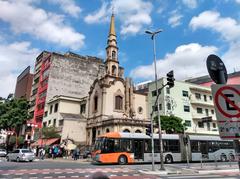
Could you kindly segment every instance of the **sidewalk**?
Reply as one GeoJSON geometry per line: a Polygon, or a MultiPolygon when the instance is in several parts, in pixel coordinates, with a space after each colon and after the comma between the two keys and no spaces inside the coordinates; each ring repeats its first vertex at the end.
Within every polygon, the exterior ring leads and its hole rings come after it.
{"type": "Polygon", "coordinates": [[[179,165],[181,166],[175,165],[165,165],[165,170],[162,171],[157,169],[154,171],[153,171],[150,169],[143,170],[139,170],[139,172],[146,174],[154,175],[158,175],[163,176],[163,175],[180,174],[197,174],[195,173],[204,174],[208,174],[225,173],[233,172],[234,173],[239,172],[239,169],[237,164],[232,164],[231,166],[228,164],[222,164],[217,166],[213,165],[206,165],[201,167],[201,165],[199,164],[193,163],[195,164],[190,164],[190,167],[179,165]]]}

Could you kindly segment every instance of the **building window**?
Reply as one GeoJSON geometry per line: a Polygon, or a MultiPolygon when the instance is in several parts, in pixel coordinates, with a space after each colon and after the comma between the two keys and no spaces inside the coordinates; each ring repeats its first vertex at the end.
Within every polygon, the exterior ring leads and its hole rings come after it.
{"type": "Polygon", "coordinates": [[[94,99],[94,111],[97,111],[98,109],[98,96],[95,96],[94,99]]]}
{"type": "Polygon", "coordinates": [[[199,93],[195,93],[196,100],[197,99],[201,99],[201,94],[199,93]]]}
{"type": "Polygon", "coordinates": [[[50,106],[50,110],[49,114],[53,113],[52,112],[53,106],[53,105],[50,106]]]}
{"type": "Polygon", "coordinates": [[[47,122],[43,122],[43,127],[46,127],[47,126],[47,122]]]}
{"type": "Polygon", "coordinates": [[[191,127],[191,121],[189,120],[185,120],[185,124],[187,127],[191,127]]]}
{"type": "Polygon", "coordinates": [[[184,112],[190,112],[190,106],[188,106],[184,105],[184,112]]]}
{"type": "Polygon", "coordinates": [[[198,127],[200,128],[204,128],[204,123],[201,121],[198,122],[198,127]]]}
{"type": "Polygon", "coordinates": [[[197,108],[197,113],[198,113],[202,114],[203,112],[202,108],[197,108]]]}
{"type": "Polygon", "coordinates": [[[214,129],[215,127],[216,129],[216,123],[212,123],[214,129]]]}
{"type": "Polygon", "coordinates": [[[170,94],[170,88],[168,87],[166,87],[166,93],[169,94],[170,94]]]}
{"type": "Polygon", "coordinates": [[[206,116],[209,116],[209,110],[207,109],[205,109],[206,116]]]}
{"type": "Polygon", "coordinates": [[[157,96],[156,90],[154,91],[152,91],[152,96],[154,96],[152,97],[157,96]]]}
{"type": "Polygon", "coordinates": [[[54,107],[54,112],[57,112],[58,110],[58,103],[56,103],[54,107]]]}
{"type": "Polygon", "coordinates": [[[111,132],[110,131],[107,127],[106,132],[107,133],[111,132]]]}
{"type": "Polygon", "coordinates": [[[204,100],[206,103],[207,99],[207,96],[205,94],[204,96],[204,100]]]}
{"type": "Polygon", "coordinates": [[[62,120],[59,120],[59,126],[63,126],[64,122],[64,119],[60,119],[62,120]]]}
{"type": "Polygon", "coordinates": [[[116,57],[116,52],[114,51],[112,51],[112,59],[115,59],[116,57]]]}
{"type": "Polygon", "coordinates": [[[115,76],[116,76],[116,66],[114,64],[112,67],[112,75],[115,76]]]}
{"type": "Polygon", "coordinates": [[[214,110],[212,108],[211,113],[212,114],[214,114],[214,110]]]}
{"type": "Polygon", "coordinates": [[[45,111],[44,116],[45,117],[47,117],[48,113],[48,111],[45,111]]]}
{"type": "Polygon", "coordinates": [[[212,96],[209,96],[209,98],[212,102],[212,96]]]}
{"type": "Polygon", "coordinates": [[[123,100],[122,96],[119,96],[119,95],[115,97],[115,109],[118,110],[122,110],[123,104],[122,106],[123,100]]]}
{"type": "Polygon", "coordinates": [[[100,130],[98,130],[98,135],[100,135],[100,130]]]}
{"type": "MultiPolygon", "coordinates": [[[[152,106],[152,110],[155,111],[157,111],[158,110],[157,106],[152,106]]],[[[163,110],[162,109],[162,104],[159,104],[159,110],[163,110]]]]}
{"type": "Polygon", "coordinates": [[[134,132],[136,133],[142,133],[141,130],[140,131],[139,129],[134,132]]]}
{"type": "Polygon", "coordinates": [[[171,110],[171,104],[169,103],[167,103],[167,110],[171,110]]]}
{"type": "Polygon", "coordinates": [[[138,106],[138,113],[141,114],[142,114],[143,110],[144,109],[140,106],[139,108],[138,106]]]}
{"type": "Polygon", "coordinates": [[[182,96],[187,97],[188,97],[188,91],[184,91],[183,89],[182,94],[182,96]]]}
{"type": "Polygon", "coordinates": [[[81,104],[80,109],[80,114],[85,114],[86,110],[86,104],[81,104]]]}
{"type": "Polygon", "coordinates": [[[56,119],[54,119],[53,122],[53,127],[56,127],[56,119]]]}
{"type": "Polygon", "coordinates": [[[51,123],[51,120],[48,121],[48,127],[51,123]]]}

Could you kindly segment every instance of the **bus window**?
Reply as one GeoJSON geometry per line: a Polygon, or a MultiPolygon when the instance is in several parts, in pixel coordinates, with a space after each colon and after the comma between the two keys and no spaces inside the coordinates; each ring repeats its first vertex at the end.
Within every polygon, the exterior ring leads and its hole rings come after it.
{"type": "Polygon", "coordinates": [[[220,141],[222,142],[219,142],[219,145],[221,149],[233,149],[233,142],[224,141],[220,141]]]}
{"type": "Polygon", "coordinates": [[[177,140],[170,140],[166,141],[168,142],[168,151],[170,151],[174,153],[175,152],[180,152],[180,148],[179,141],[177,140]]]}
{"type": "Polygon", "coordinates": [[[110,152],[114,152],[114,139],[105,139],[104,145],[103,148],[103,152],[106,153],[110,152]]]}
{"type": "Polygon", "coordinates": [[[199,153],[200,152],[200,148],[199,143],[198,141],[191,141],[191,151],[194,153],[199,153]]]}
{"type": "Polygon", "coordinates": [[[128,139],[121,139],[121,151],[124,152],[132,152],[132,140],[128,139]]]}
{"type": "Polygon", "coordinates": [[[159,140],[154,140],[154,152],[159,153],[160,151],[160,149],[159,140]]]}
{"type": "Polygon", "coordinates": [[[219,150],[219,142],[215,141],[213,141],[212,144],[211,148],[212,146],[212,152],[217,152],[215,151],[219,150]]]}
{"type": "Polygon", "coordinates": [[[147,138],[144,143],[144,152],[146,153],[150,153],[152,148],[151,144],[151,140],[147,140],[147,138]]]}

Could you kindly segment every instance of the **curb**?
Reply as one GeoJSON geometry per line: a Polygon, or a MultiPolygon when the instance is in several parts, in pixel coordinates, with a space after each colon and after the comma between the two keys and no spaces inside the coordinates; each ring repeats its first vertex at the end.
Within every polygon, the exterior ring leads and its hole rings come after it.
{"type": "Polygon", "coordinates": [[[216,174],[218,172],[237,172],[240,170],[238,169],[220,169],[218,170],[205,170],[203,171],[199,170],[198,173],[201,174],[216,174]]]}

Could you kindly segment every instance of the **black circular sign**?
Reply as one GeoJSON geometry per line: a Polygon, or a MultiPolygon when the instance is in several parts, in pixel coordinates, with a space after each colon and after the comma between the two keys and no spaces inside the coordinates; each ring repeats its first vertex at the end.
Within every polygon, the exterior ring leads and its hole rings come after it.
{"type": "Polygon", "coordinates": [[[212,80],[217,84],[222,84],[227,82],[228,77],[226,68],[222,60],[217,56],[213,54],[209,55],[206,62],[207,66],[208,72],[212,80]]]}

